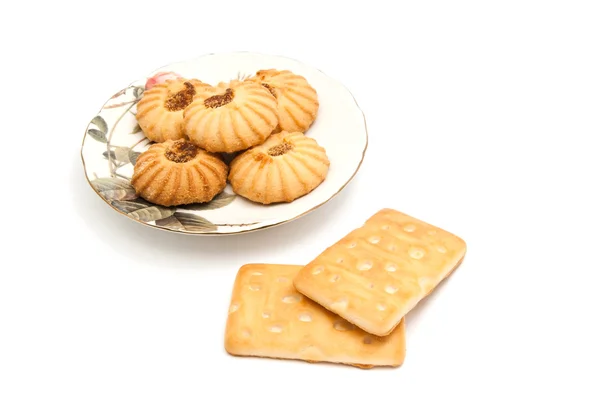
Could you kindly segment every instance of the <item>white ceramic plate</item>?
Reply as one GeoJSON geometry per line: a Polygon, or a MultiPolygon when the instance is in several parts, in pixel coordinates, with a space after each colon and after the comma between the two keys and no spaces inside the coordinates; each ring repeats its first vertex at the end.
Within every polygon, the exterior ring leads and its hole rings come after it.
{"type": "Polygon", "coordinates": [[[367,131],[364,116],[351,93],[342,85],[318,70],[286,57],[240,52],[241,53],[212,54],[162,67],[118,92],[106,102],[98,114],[91,121],[85,132],[81,153],[86,176],[93,189],[115,210],[145,225],[180,233],[212,235],[242,233],[285,223],[304,215],[327,202],[342,190],[358,171],[367,148],[367,131]],[[266,206],[253,203],[233,193],[229,185],[222,194],[209,203],[167,208],[151,204],[137,197],[129,181],[133,171],[133,164],[139,154],[148,148],[149,142],[140,130],[135,117],[136,104],[143,93],[147,80],[161,72],[173,72],[188,78],[196,78],[210,84],[253,75],[257,70],[270,68],[286,69],[305,77],[318,93],[320,105],[316,120],[306,133],[324,147],[330,160],[330,169],[324,182],[310,193],[292,202],[266,206]]]}

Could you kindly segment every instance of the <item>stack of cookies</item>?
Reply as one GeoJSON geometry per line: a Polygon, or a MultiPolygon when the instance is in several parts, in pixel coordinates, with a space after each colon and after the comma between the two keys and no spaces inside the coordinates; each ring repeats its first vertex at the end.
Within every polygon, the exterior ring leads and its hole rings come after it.
{"type": "Polygon", "coordinates": [[[150,202],[165,206],[208,202],[221,192],[229,181],[234,192],[254,202],[265,204],[292,201],[312,191],[325,180],[330,164],[325,151],[314,139],[304,135],[316,119],[319,106],[317,92],[305,78],[290,71],[270,69],[258,71],[252,78],[219,83],[213,86],[196,79],[174,78],[153,86],[145,91],[137,106],[136,118],[143,132],[154,144],[138,158],[131,181],[138,195],[150,202]],[[224,155],[231,155],[235,157],[229,166],[224,160],[224,155]]]}
{"type": "Polygon", "coordinates": [[[228,353],[239,356],[251,356],[347,364],[363,368],[378,366],[401,366],[405,356],[405,315],[461,263],[466,251],[466,243],[455,235],[432,225],[392,209],[383,209],[367,220],[363,226],[354,230],[324,251],[306,266],[251,264],[243,266],[237,274],[230,304],[225,336],[225,347],[228,353]]]}

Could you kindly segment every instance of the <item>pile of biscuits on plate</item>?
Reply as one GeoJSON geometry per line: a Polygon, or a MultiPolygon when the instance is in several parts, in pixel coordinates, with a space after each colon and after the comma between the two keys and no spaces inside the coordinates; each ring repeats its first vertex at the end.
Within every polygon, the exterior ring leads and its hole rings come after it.
{"type": "Polygon", "coordinates": [[[313,139],[304,134],[315,121],[319,107],[317,92],[305,78],[288,70],[267,69],[258,71],[251,77],[210,85],[199,80],[174,76],[147,89],[138,103],[136,117],[141,130],[153,144],[137,158],[131,182],[139,196],[157,205],[170,206],[208,202],[224,190],[228,181],[235,193],[253,202],[264,204],[290,202],[312,191],[326,179],[330,163],[324,148],[313,139]],[[234,157],[230,163],[225,163],[226,157],[234,157]]]}
{"type": "Polygon", "coordinates": [[[361,226],[326,248],[306,265],[246,264],[239,269],[232,292],[225,332],[225,348],[231,355],[262,357],[348,364],[362,368],[377,366],[401,366],[405,357],[405,317],[418,303],[435,289],[439,283],[460,265],[466,252],[466,244],[461,238],[426,222],[392,209],[381,209],[361,226]]]}

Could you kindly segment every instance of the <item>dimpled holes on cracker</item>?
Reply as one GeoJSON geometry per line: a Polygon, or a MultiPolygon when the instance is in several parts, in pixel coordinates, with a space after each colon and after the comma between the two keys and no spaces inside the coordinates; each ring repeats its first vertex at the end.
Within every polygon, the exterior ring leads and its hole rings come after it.
{"type": "Polygon", "coordinates": [[[347,364],[363,368],[375,366],[398,366],[403,363],[405,352],[404,322],[387,338],[376,338],[336,315],[330,312],[298,293],[291,282],[303,266],[255,264],[242,266],[235,281],[228,313],[225,337],[225,348],[231,355],[303,360],[313,362],[326,362],[347,364]]]}
{"type": "Polygon", "coordinates": [[[380,336],[388,335],[400,321],[415,305],[435,288],[461,261],[466,251],[466,245],[462,239],[446,231],[400,212],[384,208],[368,219],[362,227],[354,230],[336,243],[325,250],[302,270],[294,280],[294,285],[299,292],[368,332],[380,336]],[[333,282],[330,277],[337,277],[333,282]]]}

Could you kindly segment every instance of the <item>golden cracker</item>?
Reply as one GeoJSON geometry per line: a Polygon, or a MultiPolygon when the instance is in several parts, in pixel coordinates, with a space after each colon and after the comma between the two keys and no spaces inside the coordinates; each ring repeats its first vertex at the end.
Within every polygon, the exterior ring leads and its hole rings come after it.
{"type": "Polygon", "coordinates": [[[363,368],[369,368],[375,366],[399,366],[403,363],[405,354],[405,329],[403,320],[393,333],[383,338],[370,335],[298,293],[291,282],[303,266],[289,265],[251,264],[241,267],[237,275],[233,290],[225,332],[225,347],[227,352],[233,355],[303,360],[310,362],[326,362],[347,364],[363,368]]]}
{"type": "Polygon", "coordinates": [[[459,265],[466,251],[466,244],[462,239],[444,230],[392,209],[383,209],[368,219],[362,227],[354,230],[326,250],[300,271],[294,280],[294,286],[301,293],[369,333],[379,336],[384,336],[390,333],[409,311],[459,265]]]}

